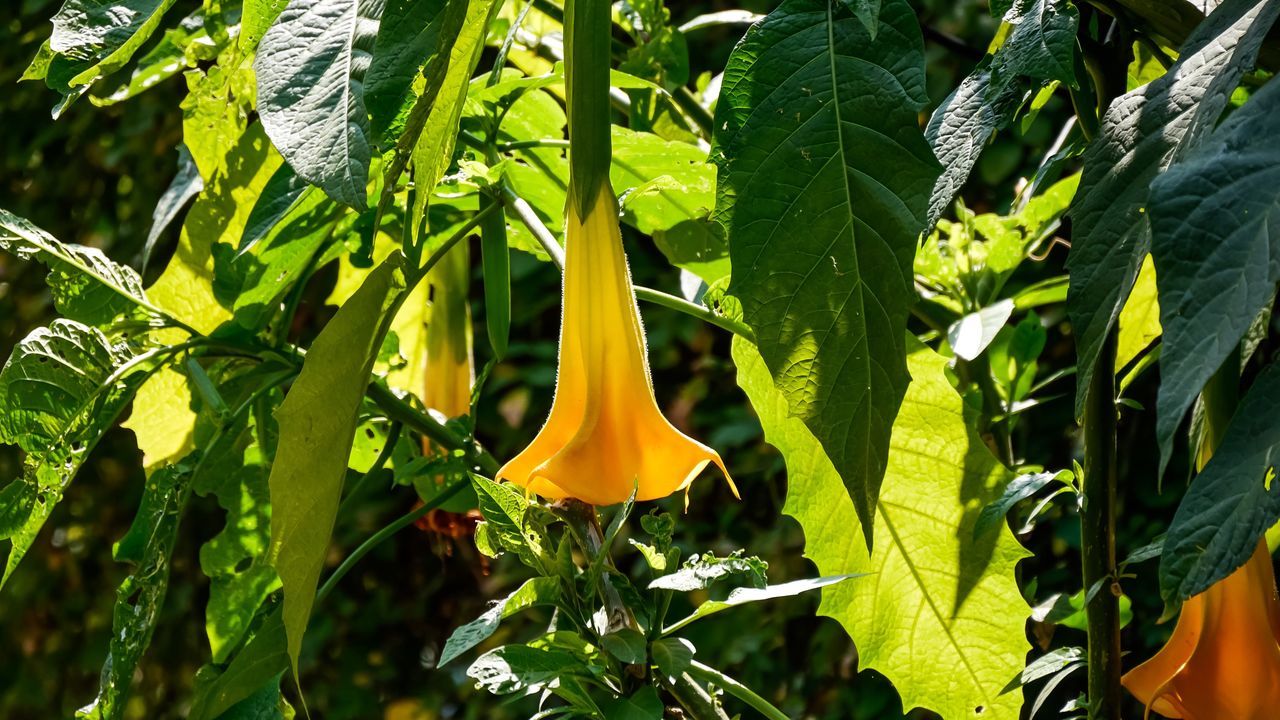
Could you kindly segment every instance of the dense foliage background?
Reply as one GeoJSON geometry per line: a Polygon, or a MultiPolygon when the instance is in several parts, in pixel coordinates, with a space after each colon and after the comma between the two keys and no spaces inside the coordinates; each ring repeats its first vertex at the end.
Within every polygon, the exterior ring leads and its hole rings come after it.
{"type": "MultiPolygon", "coordinates": [[[[301,665],[308,704],[326,718],[370,718],[380,707],[389,719],[528,717],[528,705],[468,701],[476,694],[460,663],[438,673],[431,669],[448,634],[512,588],[521,571],[508,556],[493,563],[479,556],[470,540],[415,528],[377,549],[344,583],[312,624],[301,665]]],[[[117,261],[136,264],[157,200],[177,170],[182,79],[176,78],[130,102],[100,109],[81,101],[55,123],[47,118],[56,96],[40,83],[17,80],[47,35],[55,0],[19,0],[0,7],[0,204],[64,240],[100,248],[117,261]]],[[[111,628],[112,592],[128,571],[111,559],[111,544],[127,530],[142,490],[143,476],[132,432],[115,428],[103,441],[0,598],[0,716],[7,718],[67,717],[94,695],[111,628]]],[[[763,442],[759,423],[734,380],[728,335],[684,315],[650,305],[643,308],[659,402],[673,422],[720,450],[743,493],[738,503],[719,482],[698,483],[676,533],[679,545],[725,553],[741,548],[768,561],[774,582],[812,576],[798,525],[780,512],[788,483],[778,454],[763,442]]],[[[904,716],[896,691],[875,672],[859,672],[858,654],[846,633],[832,620],[815,617],[816,597],[804,596],[745,608],[698,626],[692,637],[701,654],[764,694],[794,717],[891,719],[904,716]]],[[[560,285],[553,268],[516,253],[513,268],[514,313],[511,353],[490,378],[477,421],[482,440],[498,457],[509,457],[528,441],[545,415],[554,385],[560,285]]],[[[182,718],[202,656],[204,588],[196,553],[224,522],[216,504],[206,500],[191,507],[173,557],[173,576],[161,623],[137,677],[127,716],[134,718],[182,718]]],[[[1121,556],[1151,542],[1170,520],[1188,473],[1185,449],[1176,453],[1162,493],[1155,482],[1154,373],[1128,387],[1120,472],[1125,488],[1117,540],[1121,556]]],[[[999,135],[962,191],[963,204],[975,212],[1008,213],[1020,178],[1031,176],[1071,112],[1065,93],[1058,93],[1030,123],[999,135]]],[[[919,0],[913,4],[925,29],[929,96],[935,106],[981,58],[997,29],[984,1],[919,0]]],[[[1035,555],[1020,565],[1033,603],[1055,592],[1077,592],[1078,527],[1074,512],[1062,499],[1020,538],[1035,555]]],[[[1071,411],[1071,379],[1044,388],[1039,404],[1023,413],[1011,439],[1015,459],[1053,469],[1069,468],[1081,453],[1071,411]]],[[[17,341],[55,316],[40,267],[0,253],[0,357],[7,357],[17,341]]],[[[1152,562],[1131,567],[1137,578],[1125,584],[1136,614],[1149,621],[1126,628],[1125,648],[1144,658],[1166,638],[1169,629],[1149,622],[1161,613],[1152,562]]],[[[691,76],[720,71],[744,27],[723,25],[689,36],[691,76]]],[[[1038,309],[1049,334],[1038,373],[1044,378],[1074,364],[1074,350],[1061,303],[1038,309]]],[[[636,283],[678,293],[678,276],[652,244],[633,237],[627,246],[636,283]]],[[[337,276],[330,266],[309,283],[296,323],[300,336],[312,336],[336,308],[325,304],[337,276]]],[[[334,542],[346,547],[405,509],[389,496],[340,525],[334,542]]],[[[1023,287],[1064,274],[1065,246],[1047,246],[1042,258],[1020,265],[1009,287],[1023,287]]],[[[1031,624],[1035,652],[1084,642],[1081,630],[1050,623],[1031,624]]],[[[767,13],[772,4],[753,0],[733,5],[718,1],[668,3],[675,22],[729,7],[767,13]]],[[[165,232],[146,279],[156,276],[177,237],[177,224],[165,232]]],[[[21,463],[15,448],[0,447],[0,478],[16,477],[21,463]]],[[[1047,707],[1055,709],[1080,692],[1082,675],[1063,683],[1047,707]]],[[[671,512],[681,513],[681,497],[663,503],[671,512]]]]}

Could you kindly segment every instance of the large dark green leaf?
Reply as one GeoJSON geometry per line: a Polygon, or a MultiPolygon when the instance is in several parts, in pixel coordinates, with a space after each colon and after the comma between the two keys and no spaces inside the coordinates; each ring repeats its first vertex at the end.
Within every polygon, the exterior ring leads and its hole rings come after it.
{"type": "Polygon", "coordinates": [[[1085,149],[1082,180],[1071,212],[1074,225],[1068,267],[1070,275],[1068,310],[1077,339],[1078,362],[1076,412],[1080,416],[1098,355],[1134,283],[1150,242],[1147,206],[1150,183],[1174,161],[1200,143],[1216,123],[1241,75],[1253,64],[1259,46],[1280,9],[1280,0],[1226,0],[1200,25],[1181,48],[1178,62],[1162,77],[1114,100],[1104,116],[1100,135],[1085,149]]]}
{"type": "Polygon", "coordinates": [[[133,563],[137,569],[118,587],[108,656],[102,668],[99,691],[94,701],[76,713],[76,717],[88,720],[115,720],[124,716],[130,687],[138,663],[149,644],[167,591],[171,554],[176,540],[180,519],[190,493],[188,481],[191,468],[174,464],[156,472],[148,478],[141,506],[127,535],[116,545],[115,556],[118,561],[133,563]]]}
{"type": "Polygon", "coordinates": [[[292,0],[262,38],[254,64],[258,82],[258,111],[269,138],[296,172],[337,201],[356,208],[365,208],[371,151],[369,122],[364,97],[363,83],[382,10],[382,0],[292,0]]]}
{"type": "Polygon", "coordinates": [[[1160,364],[1162,378],[1158,401],[1157,437],[1161,444],[1162,462],[1168,460],[1178,426],[1203,386],[1241,341],[1257,314],[1273,304],[1280,270],[1280,84],[1270,82],[1216,131],[1209,141],[1175,165],[1152,184],[1149,216],[1164,338],[1160,364]]]}
{"type": "Polygon", "coordinates": [[[175,176],[158,201],[153,213],[152,220],[144,246],[142,257],[141,268],[145,272],[149,259],[160,236],[191,199],[200,193],[205,186],[189,150],[183,145],[178,146],[178,170],[175,176]]]}
{"type": "Polygon", "coordinates": [[[885,0],[874,37],[844,4],[817,0],[789,0],[750,29],[729,60],[717,109],[714,158],[719,166],[716,218],[726,227],[733,270],[730,292],[742,300],[745,318],[759,340],[761,353],[793,413],[802,418],[832,459],[854,501],[870,544],[876,500],[885,467],[891,427],[909,380],[903,343],[909,306],[913,298],[911,265],[928,198],[940,169],[917,125],[917,113],[926,103],[922,43],[914,12],[904,0],[885,0]]]}
{"type": "Polygon", "coordinates": [[[195,695],[187,720],[215,720],[243,701],[254,696],[266,685],[272,685],[278,694],[279,676],[289,668],[286,633],[281,608],[277,607],[265,614],[254,634],[225,668],[205,666],[197,673],[195,695]]]}
{"type": "Polygon", "coordinates": [[[47,280],[59,312],[66,317],[92,325],[102,324],[137,307],[145,308],[157,313],[148,301],[138,274],[131,268],[117,264],[96,248],[62,243],[27,220],[0,209],[0,248],[23,258],[47,265],[51,270],[47,280]]]}
{"type": "Polygon", "coordinates": [[[358,411],[389,320],[388,308],[403,287],[399,254],[395,254],[376,269],[324,328],[309,351],[303,367],[278,412],[279,444],[269,481],[272,510],[270,558],[285,588],[283,618],[287,629],[289,653],[296,675],[297,661],[336,516],[355,431],[358,411]]]}
{"type": "Polygon", "coordinates": [[[57,319],[48,327],[37,329],[20,342],[0,373],[0,443],[15,444],[27,453],[23,476],[13,480],[0,493],[0,540],[9,539],[11,544],[0,584],[1,588],[22,558],[88,454],[111,425],[145,375],[145,360],[136,360],[127,347],[111,344],[100,331],[70,320],[57,319]]]}
{"type": "Polygon", "coordinates": [[[1195,479],[1179,506],[1164,542],[1160,568],[1160,588],[1168,607],[1173,608],[1184,599],[1202,592],[1246,563],[1263,534],[1280,518],[1280,486],[1275,477],[1280,450],[1280,423],[1276,422],[1276,407],[1280,406],[1280,365],[1273,364],[1257,378],[1227,426],[1222,442],[1204,469],[1195,479]]]}

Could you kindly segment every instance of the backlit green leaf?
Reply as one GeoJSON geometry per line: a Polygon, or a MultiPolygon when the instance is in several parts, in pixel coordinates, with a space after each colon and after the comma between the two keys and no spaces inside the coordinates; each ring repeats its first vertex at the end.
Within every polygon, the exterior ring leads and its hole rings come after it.
{"type": "Polygon", "coordinates": [[[870,546],[874,511],[888,453],[890,431],[908,381],[903,341],[912,296],[912,261],[931,189],[940,169],[919,129],[916,114],[926,103],[921,33],[911,8],[904,0],[886,0],[881,7],[879,29],[873,39],[845,5],[818,0],[788,0],[748,32],[729,60],[717,109],[714,158],[719,166],[716,217],[727,229],[733,270],[729,292],[742,301],[746,323],[754,330],[763,357],[792,413],[803,419],[832,460],[855,504],[870,546]]]}
{"type": "Polygon", "coordinates": [[[1017,719],[1022,700],[1018,694],[999,695],[1002,687],[1022,669],[1029,646],[1023,631],[1029,611],[1015,580],[1015,564],[1027,554],[1006,527],[975,538],[974,526],[983,507],[997,499],[1013,475],[996,461],[977,434],[965,425],[963,401],[944,376],[945,359],[912,341],[908,363],[913,379],[895,423],[885,483],[877,505],[877,544],[870,554],[858,534],[858,517],[831,462],[804,423],[790,416],[788,401],[774,386],[760,356],[749,343],[735,337],[733,352],[739,382],[761,419],[766,439],[781,450],[788,470],[788,496],[784,511],[798,520],[805,533],[806,554],[824,575],[866,573],[874,575],[826,589],[818,612],[839,621],[857,644],[860,666],[884,673],[902,694],[904,707],[925,707],[949,719],[974,717],[976,707],[989,720],[1017,719]]]}
{"type": "Polygon", "coordinates": [[[279,444],[269,481],[272,510],[272,536],[270,556],[284,587],[284,624],[288,628],[289,652],[296,675],[297,661],[336,516],[357,421],[357,415],[386,326],[388,308],[404,286],[398,253],[382,264],[326,325],[309,351],[301,371],[277,413],[279,444]]]}

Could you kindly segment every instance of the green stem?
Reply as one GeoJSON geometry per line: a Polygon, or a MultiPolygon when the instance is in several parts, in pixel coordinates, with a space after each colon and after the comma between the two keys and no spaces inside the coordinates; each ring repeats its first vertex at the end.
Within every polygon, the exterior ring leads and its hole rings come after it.
{"type": "Polygon", "coordinates": [[[664,679],[659,680],[662,684],[680,704],[693,720],[729,720],[728,716],[693,678],[689,673],[685,673],[680,676],[670,680],[664,679]]]}
{"type": "Polygon", "coordinates": [[[469,460],[483,473],[491,476],[497,473],[499,466],[495,458],[482,448],[458,435],[426,413],[422,413],[397,396],[385,386],[372,382],[366,391],[369,397],[390,419],[420,433],[438,445],[451,450],[463,450],[469,460]]]}
{"type": "Polygon", "coordinates": [[[654,289],[642,286],[638,286],[634,288],[637,299],[672,309],[702,320],[742,337],[754,343],[755,339],[754,334],[750,327],[738,321],[717,314],[709,308],[654,289]]]}
{"type": "Polygon", "coordinates": [[[540,139],[497,143],[496,148],[500,151],[510,151],[523,149],[548,147],[561,148],[567,148],[569,144],[568,140],[552,138],[544,138],[540,139]]]}
{"type": "Polygon", "coordinates": [[[362,475],[342,500],[339,509],[339,513],[350,506],[350,502],[356,497],[371,478],[380,473],[390,459],[400,438],[403,424],[397,421],[393,421],[387,433],[387,439],[382,449],[369,470],[362,475]]]}
{"type": "Polygon", "coordinates": [[[343,561],[326,580],[317,593],[316,604],[320,604],[333,590],[341,579],[366,555],[374,548],[400,530],[410,525],[431,511],[440,507],[470,483],[465,479],[456,481],[444,489],[431,500],[401,516],[374,534],[361,544],[348,556],[343,561]]]}
{"type": "Polygon", "coordinates": [[[680,86],[671,96],[677,106],[695,123],[703,138],[708,140],[712,137],[714,125],[714,118],[710,112],[686,86],[680,86]]]}
{"type": "Polygon", "coordinates": [[[787,715],[746,686],[718,670],[693,660],[689,668],[689,674],[702,681],[712,683],[744,702],[770,720],[789,720],[787,715]]]}
{"type": "Polygon", "coordinates": [[[1083,495],[1080,513],[1082,563],[1084,586],[1091,596],[1086,605],[1088,637],[1088,691],[1090,720],[1120,720],[1121,660],[1118,587],[1116,583],[1115,520],[1117,488],[1116,463],[1117,413],[1115,405],[1114,361],[1116,349],[1116,333],[1110,332],[1105,339],[1088,386],[1084,419],[1085,451],[1083,495]],[[1101,584],[1102,590],[1094,591],[1101,584]]]}

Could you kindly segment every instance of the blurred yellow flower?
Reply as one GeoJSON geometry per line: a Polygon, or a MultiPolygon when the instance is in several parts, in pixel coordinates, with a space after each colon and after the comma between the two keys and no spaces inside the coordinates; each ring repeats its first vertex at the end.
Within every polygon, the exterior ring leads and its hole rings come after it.
{"type": "Polygon", "coordinates": [[[1168,717],[1189,720],[1273,720],[1280,716],[1280,609],[1271,558],[1265,542],[1261,540],[1249,561],[1236,572],[1185,602],[1171,638],[1159,653],[1124,676],[1122,684],[1152,711],[1168,717]]]}
{"type": "Polygon", "coordinates": [[[468,300],[470,261],[467,245],[460,243],[444,255],[428,274],[430,311],[426,330],[423,404],[451,418],[469,414],[472,388],[474,381],[471,322],[468,300]]]}
{"type": "Polygon", "coordinates": [[[557,387],[548,420],[532,443],[500,470],[498,476],[548,499],[575,498],[594,505],[608,505],[626,501],[635,488],[637,500],[653,500],[684,490],[710,461],[720,467],[736,496],[737,492],[718,453],[681,433],[662,414],[657,405],[648,366],[645,337],[622,244],[615,197],[606,180],[583,218],[570,202],[566,222],[566,259],[557,387]]]}

